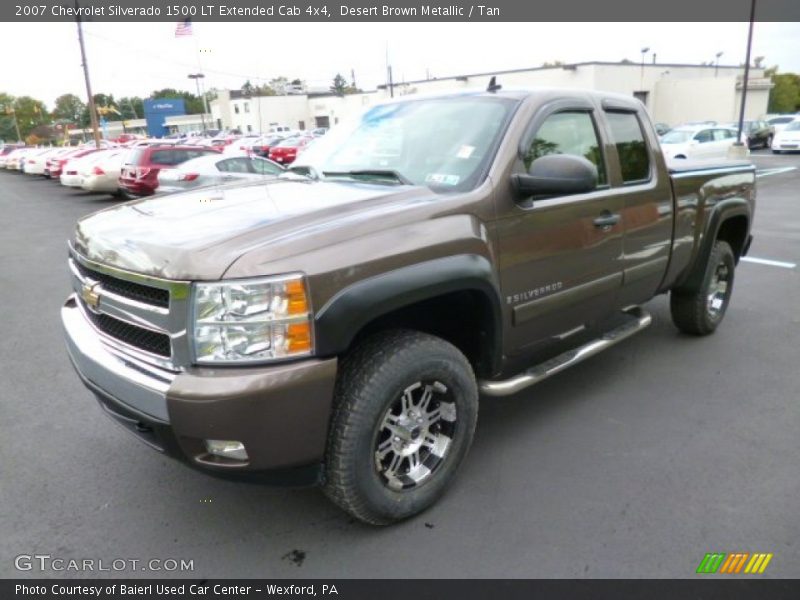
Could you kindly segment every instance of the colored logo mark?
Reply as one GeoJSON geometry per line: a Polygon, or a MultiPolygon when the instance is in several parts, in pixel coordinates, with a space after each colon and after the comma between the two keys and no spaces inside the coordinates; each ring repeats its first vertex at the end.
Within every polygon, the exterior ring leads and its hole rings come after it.
{"type": "Polygon", "coordinates": [[[768,565],[773,557],[773,553],[707,553],[696,570],[697,574],[760,574],[764,573],[768,565]]]}

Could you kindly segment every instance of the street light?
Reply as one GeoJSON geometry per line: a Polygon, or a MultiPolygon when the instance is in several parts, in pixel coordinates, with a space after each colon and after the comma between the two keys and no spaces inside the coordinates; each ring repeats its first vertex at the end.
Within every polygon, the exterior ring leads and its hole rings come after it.
{"type": "MultiPolygon", "coordinates": [[[[193,74],[189,74],[188,78],[195,80],[197,92],[198,97],[201,97],[205,100],[204,96],[201,94],[199,81],[206,76],[202,73],[195,73],[193,74]]],[[[207,109],[207,106],[204,101],[204,108],[201,108],[202,112],[201,117],[203,132],[205,135],[207,132],[205,117],[205,113],[207,109]]]]}
{"type": "Polygon", "coordinates": [[[719,60],[720,58],[724,53],[721,51],[716,53],[715,70],[715,77],[717,77],[718,73],[719,60]]]}
{"type": "Polygon", "coordinates": [[[644,66],[645,54],[651,49],[648,47],[643,47],[641,50],[641,68],[640,85],[640,89],[643,89],[644,66]]]}

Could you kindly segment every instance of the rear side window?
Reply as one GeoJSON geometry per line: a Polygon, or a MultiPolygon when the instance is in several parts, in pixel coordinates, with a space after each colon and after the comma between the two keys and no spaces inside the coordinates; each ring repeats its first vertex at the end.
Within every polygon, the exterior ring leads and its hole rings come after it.
{"type": "Polygon", "coordinates": [[[645,181],[650,178],[650,157],[639,119],[635,113],[623,112],[608,112],[606,117],[610,127],[612,139],[618,152],[623,182],[628,183],[645,181]]]}
{"type": "Polygon", "coordinates": [[[525,169],[529,169],[532,162],[539,157],[551,154],[568,154],[580,156],[586,158],[596,166],[598,171],[598,186],[607,184],[605,164],[591,114],[587,112],[560,112],[547,117],[540,127],[530,145],[524,159],[525,169]]]}
{"type": "Polygon", "coordinates": [[[735,136],[734,132],[730,130],[722,129],[713,130],[714,140],[717,141],[723,141],[727,139],[734,138],[735,136]]]}
{"type": "Polygon", "coordinates": [[[264,175],[276,175],[282,173],[283,169],[278,165],[269,161],[254,158],[250,161],[255,172],[264,175]]]}
{"type": "Polygon", "coordinates": [[[222,172],[245,173],[252,173],[249,160],[246,158],[232,158],[219,162],[217,165],[217,169],[222,172]]]}
{"type": "Polygon", "coordinates": [[[163,149],[154,151],[151,155],[150,159],[150,163],[167,166],[172,166],[180,164],[188,160],[202,156],[210,153],[202,150],[182,149],[163,149]]]}
{"type": "Polygon", "coordinates": [[[712,130],[702,130],[696,134],[694,139],[701,143],[704,143],[713,141],[712,130]]]}

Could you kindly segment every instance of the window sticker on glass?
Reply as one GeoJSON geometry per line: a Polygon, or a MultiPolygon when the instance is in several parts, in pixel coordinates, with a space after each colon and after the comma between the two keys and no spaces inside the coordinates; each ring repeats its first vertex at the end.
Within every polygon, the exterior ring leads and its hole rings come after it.
{"type": "Polygon", "coordinates": [[[475,146],[466,145],[462,145],[459,150],[456,156],[462,159],[469,159],[472,155],[475,149],[475,146]]]}
{"type": "Polygon", "coordinates": [[[461,178],[457,175],[432,173],[426,176],[426,183],[431,183],[435,184],[453,186],[457,185],[461,178]]]}

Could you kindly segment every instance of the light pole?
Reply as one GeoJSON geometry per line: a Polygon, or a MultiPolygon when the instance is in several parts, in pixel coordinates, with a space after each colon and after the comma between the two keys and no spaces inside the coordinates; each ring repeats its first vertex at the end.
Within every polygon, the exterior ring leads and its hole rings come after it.
{"type": "Polygon", "coordinates": [[[201,114],[201,118],[203,133],[206,134],[207,130],[205,118],[205,113],[207,110],[207,103],[201,93],[200,89],[200,85],[199,80],[205,77],[203,73],[196,73],[192,74],[188,74],[188,78],[195,80],[197,92],[198,96],[203,98],[204,102],[203,114],[201,114]]]}
{"type": "Polygon", "coordinates": [[[641,66],[640,85],[640,89],[644,90],[643,89],[644,67],[644,62],[646,53],[651,49],[648,47],[643,47],[641,50],[641,66]]]}
{"type": "Polygon", "coordinates": [[[741,102],[738,123],[738,129],[736,141],[731,148],[729,152],[729,157],[734,158],[744,158],[747,154],[747,147],[742,141],[742,134],[747,92],[749,80],[749,73],[753,32],[755,16],[756,0],[751,0],[751,4],[748,35],[746,53],[745,68],[743,80],[741,102]]]}
{"type": "Polygon", "coordinates": [[[724,53],[721,51],[716,53],[715,70],[715,77],[719,76],[718,75],[719,60],[720,58],[724,53]]]}

